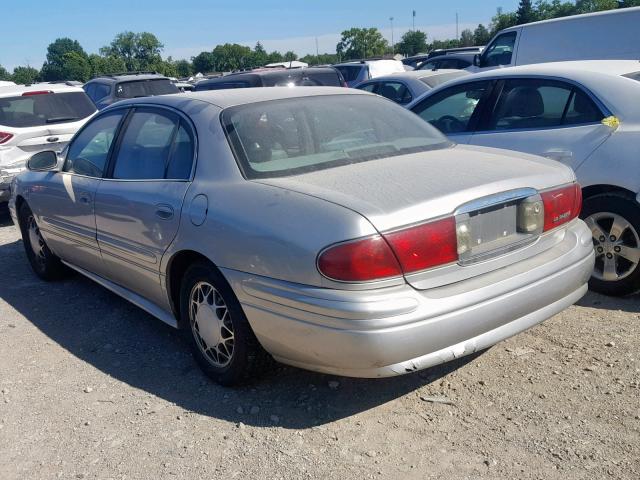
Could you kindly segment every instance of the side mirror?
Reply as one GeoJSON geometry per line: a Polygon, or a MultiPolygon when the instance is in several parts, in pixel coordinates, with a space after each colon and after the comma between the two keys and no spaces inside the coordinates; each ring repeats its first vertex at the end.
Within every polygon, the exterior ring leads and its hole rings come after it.
{"type": "Polygon", "coordinates": [[[473,65],[479,67],[481,66],[481,55],[479,54],[475,54],[473,58],[473,65]]]}
{"type": "Polygon", "coordinates": [[[53,170],[57,167],[58,159],[56,152],[52,151],[43,151],[35,154],[28,160],[27,164],[27,168],[32,171],[48,171],[53,170]]]}

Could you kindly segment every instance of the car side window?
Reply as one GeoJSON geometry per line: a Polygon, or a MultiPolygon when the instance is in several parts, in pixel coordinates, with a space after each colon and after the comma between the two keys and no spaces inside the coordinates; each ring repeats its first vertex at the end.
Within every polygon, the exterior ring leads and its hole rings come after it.
{"type": "Polygon", "coordinates": [[[181,124],[178,116],[170,112],[147,109],[139,109],[134,112],[127,126],[118,150],[113,171],[113,179],[142,180],[175,179],[188,179],[190,175],[193,152],[193,140],[189,131],[181,124]]]}
{"type": "Polygon", "coordinates": [[[500,130],[550,128],[568,124],[572,125],[597,121],[602,119],[600,112],[593,102],[585,93],[566,83],[552,80],[514,79],[506,81],[492,115],[488,123],[488,130],[500,130]]]}
{"type": "Polygon", "coordinates": [[[87,95],[91,100],[95,102],[96,99],[95,94],[95,83],[89,83],[91,84],[87,84],[83,87],[87,95]]]}
{"type": "Polygon", "coordinates": [[[63,171],[98,178],[102,177],[111,146],[113,142],[118,126],[123,115],[123,111],[119,111],[100,116],[88,124],[69,145],[63,171]]]}
{"type": "Polygon", "coordinates": [[[517,32],[511,31],[498,36],[483,53],[481,60],[481,67],[487,67],[505,65],[510,65],[512,60],[513,53],[517,36],[517,32]]]}
{"type": "Polygon", "coordinates": [[[491,84],[488,80],[457,85],[443,90],[429,97],[411,109],[424,120],[430,123],[445,134],[452,134],[470,131],[471,127],[471,120],[491,84]]]}
{"type": "Polygon", "coordinates": [[[381,82],[378,89],[377,93],[397,103],[401,104],[405,104],[409,103],[412,99],[411,93],[407,87],[403,83],[397,82],[381,82]]]}
{"type": "Polygon", "coordinates": [[[110,92],[110,88],[109,85],[104,84],[100,83],[96,83],[98,84],[95,84],[94,97],[93,97],[95,101],[97,101],[101,100],[107,96],[108,96],[110,92]]]}
{"type": "Polygon", "coordinates": [[[369,83],[355,88],[360,89],[368,92],[375,93],[376,89],[378,85],[377,83],[369,83]]]}

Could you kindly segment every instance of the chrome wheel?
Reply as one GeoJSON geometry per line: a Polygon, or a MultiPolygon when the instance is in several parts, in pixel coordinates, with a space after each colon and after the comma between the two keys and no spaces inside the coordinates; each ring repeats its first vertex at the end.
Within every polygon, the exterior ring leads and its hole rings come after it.
{"type": "Polygon", "coordinates": [[[33,215],[30,215],[27,221],[27,226],[30,246],[33,253],[36,261],[40,264],[44,264],[46,262],[45,249],[45,243],[42,237],[39,229],[33,215]]]}
{"type": "Polygon", "coordinates": [[[234,332],[229,310],[221,294],[208,282],[197,282],[190,292],[190,301],[189,318],[193,335],[199,348],[210,363],[216,367],[224,367],[229,364],[232,359],[234,350],[234,332]]]}
{"type": "Polygon", "coordinates": [[[606,212],[598,212],[588,216],[585,220],[592,232],[596,261],[593,276],[599,280],[608,281],[619,281],[629,276],[634,272],[640,261],[640,238],[635,228],[623,217],[614,213],[606,212]]]}

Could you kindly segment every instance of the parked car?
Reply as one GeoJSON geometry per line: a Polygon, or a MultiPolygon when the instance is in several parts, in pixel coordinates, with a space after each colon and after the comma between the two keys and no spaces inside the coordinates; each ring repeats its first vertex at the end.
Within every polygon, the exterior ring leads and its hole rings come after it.
{"type": "Polygon", "coordinates": [[[473,65],[474,59],[476,54],[461,54],[453,54],[437,56],[426,60],[419,65],[418,70],[461,69],[465,69],[473,65]]]}
{"type": "Polygon", "coordinates": [[[418,70],[409,72],[401,73],[380,77],[358,84],[355,88],[377,94],[385,97],[401,105],[406,105],[427,91],[439,85],[455,78],[471,74],[462,70],[444,70],[436,71],[418,70]]]}
{"type": "Polygon", "coordinates": [[[281,362],[321,372],[360,377],[379,377],[405,374],[475,352],[537,324],[577,301],[586,291],[594,257],[589,228],[577,217],[581,193],[571,169],[548,159],[497,150],[457,146],[412,113],[380,97],[350,88],[311,87],[303,89],[269,88],[204,92],[126,100],[101,111],[75,137],[60,159],[51,151],[31,157],[28,171],[17,177],[9,211],[21,229],[26,254],[35,272],[44,279],[56,278],[68,265],[172,325],[187,330],[195,358],[206,373],[225,385],[248,377],[269,358],[265,351],[281,362]]]}
{"type": "Polygon", "coordinates": [[[332,67],[310,67],[306,68],[284,69],[262,69],[249,72],[242,72],[230,74],[197,82],[194,91],[229,89],[256,87],[293,86],[332,86],[341,87],[346,85],[342,76],[339,71],[332,67]]]}
{"type": "Polygon", "coordinates": [[[636,61],[583,61],[533,65],[490,71],[455,80],[443,87],[432,90],[416,101],[409,108],[448,135],[450,139],[458,143],[511,149],[544,156],[560,161],[573,168],[583,189],[584,203],[582,215],[592,230],[597,258],[591,287],[599,292],[615,295],[624,295],[638,290],[640,286],[640,209],[638,198],[640,191],[640,172],[637,167],[638,158],[640,111],[632,99],[640,98],[640,64],[636,61]]]}
{"type": "MultiPolygon", "coordinates": [[[[446,49],[436,49],[430,52],[416,55],[408,57],[402,60],[403,64],[418,69],[427,61],[435,58],[436,57],[453,56],[457,57],[459,55],[466,60],[470,61],[468,66],[473,64],[473,60],[477,54],[481,53],[484,47],[482,46],[465,47],[446,49]]],[[[458,67],[450,67],[439,67],[442,68],[460,68],[458,67]]]]}
{"type": "Polygon", "coordinates": [[[477,57],[471,70],[478,71],[501,67],[578,60],[640,59],[640,44],[637,40],[638,25],[640,21],[640,7],[634,7],[558,18],[511,27],[498,32],[481,54],[477,57]]]}
{"type": "Polygon", "coordinates": [[[5,204],[9,199],[11,182],[14,176],[25,169],[28,158],[35,153],[44,150],[61,150],[75,133],[97,109],[81,88],[68,86],[63,84],[36,84],[28,86],[12,84],[0,87],[0,203],[5,204]]]}
{"type": "Polygon", "coordinates": [[[333,66],[340,71],[346,82],[349,87],[353,87],[358,84],[367,80],[394,73],[402,73],[406,71],[402,62],[395,60],[380,59],[382,60],[365,60],[342,63],[333,66]]]}
{"type": "Polygon", "coordinates": [[[128,72],[124,73],[111,74],[99,76],[92,79],[85,83],[83,88],[87,94],[100,110],[113,103],[125,99],[179,93],[180,91],[170,79],[154,72],[128,72]]]}

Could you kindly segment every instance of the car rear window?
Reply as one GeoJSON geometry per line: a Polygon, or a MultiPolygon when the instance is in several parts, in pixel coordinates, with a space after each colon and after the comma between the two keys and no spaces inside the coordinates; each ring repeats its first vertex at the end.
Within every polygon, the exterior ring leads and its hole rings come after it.
{"type": "Polygon", "coordinates": [[[433,88],[452,79],[460,77],[466,75],[466,73],[461,71],[460,73],[456,72],[453,72],[445,74],[434,75],[420,78],[422,82],[432,88],[433,88]]]}
{"type": "Polygon", "coordinates": [[[381,98],[367,95],[329,95],[276,100],[232,107],[223,111],[221,119],[232,149],[245,178],[266,178],[287,176],[331,168],[344,165],[446,147],[451,144],[442,134],[410,112],[381,98]]]}
{"type": "Polygon", "coordinates": [[[96,107],[84,92],[66,92],[64,93],[50,93],[34,94],[21,96],[0,98],[0,125],[18,128],[39,126],[77,121],[90,115],[96,111],[96,107]]]}
{"type": "Polygon", "coordinates": [[[346,82],[350,82],[356,80],[362,67],[361,65],[356,65],[352,66],[340,66],[334,67],[339,70],[346,82]]]}
{"type": "Polygon", "coordinates": [[[179,93],[179,89],[168,79],[154,79],[152,80],[137,80],[118,83],[116,87],[116,96],[120,98],[131,98],[151,96],[179,93]]]}
{"type": "Polygon", "coordinates": [[[278,75],[263,75],[263,84],[266,87],[281,86],[331,86],[338,87],[342,86],[338,71],[313,72],[302,70],[292,72],[284,73],[278,75]]]}

